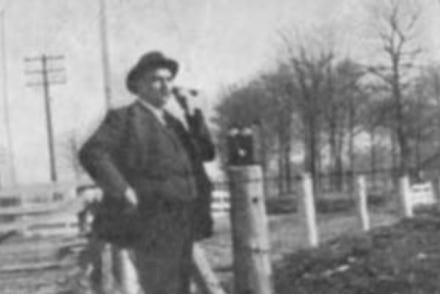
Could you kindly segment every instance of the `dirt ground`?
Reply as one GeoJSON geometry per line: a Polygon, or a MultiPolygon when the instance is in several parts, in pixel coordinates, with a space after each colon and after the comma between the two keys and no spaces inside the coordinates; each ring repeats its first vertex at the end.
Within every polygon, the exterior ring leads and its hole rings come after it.
{"type": "Polygon", "coordinates": [[[302,250],[285,257],[284,261],[279,263],[275,272],[276,294],[304,294],[315,293],[338,294],[350,293],[369,294],[433,294],[440,293],[440,282],[438,275],[440,268],[440,209],[431,207],[429,210],[421,211],[412,219],[407,219],[393,225],[374,229],[367,234],[348,235],[322,244],[317,250],[302,250]]]}
{"type": "MultiPolygon", "coordinates": [[[[271,239],[271,252],[272,262],[275,264],[282,260],[286,255],[308,247],[307,240],[307,233],[304,224],[300,215],[296,213],[290,214],[273,215],[269,217],[269,231],[271,239]]],[[[232,277],[232,247],[230,225],[228,215],[216,218],[215,223],[215,232],[214,237],[202,243],[207,252],[208,257],[212,266],[218,272],[223,284],[228,291],[231,284],[230,280],[232,277]]],[[[356,234],[359,230],[360,225],[357,217],[353,212],[349,212],[342,214],[318,214],[319,239],[322,243],[340,236],[356,234]]],[[[396,216],[382,211],[383,212],[371,212],[371,216],[372,227],[378,227],[391,225],[397,221],[396,216]]]]}
{"type": "MultiPolygon", "coordinates": [[[[307,240],[307,234],[305,226],[299,214],[285,214],[269,216],[269,231],[271,239],[271,252],[273,261],[279,260],[286,254],[308,247],[307,240]]],[[[232,267],[232,247],[230,224],[228,215],[215,218],[215,232],[213,238],[207,240],[202,243],[203,247],[207,250],[210,260],[213,267],[220,270],[232,267]]],[[[357,216],[350,212],[342,214],[318,214],[319,237],[322,242],[346,234],[353,234],[360,230],[357,216]]],[[[371,217],[372,227],[376,227],[389,225],[397,221],[396,216],[383,212],[372,212],[371,217]]]]}
{"type": "Polygon", "coordinates": [[[62,294],[72,293],[74,278],[79,273],[79,269],[77,265],[77,259],[80,248],[71,247],[71,244],[79,242],[78,238],[65,237],[35,238],[23,238],[19,236],[11,238],[0,245],[0,293],[5,294],[62,294]]]}
{"type": "MultiPolygon", "coordinates": [[[[46,294],[77,293],[79,269],[77,263],[78,247],[67,246],[79,240],[59,237],[28,240],[16,237],[4,242],[0,247],[0,294],[24,294],[29,293],[46,294]],[[29,268],[24,271],[23,266],[29,268]]],[[[307,247],[305,228],[298,214],[283,214],[269,217],[269,229],[271,238],[272,254],[272,259],[275,264],[279,263],[286,255],[307,247]]],[[[229,217],[227,215],[216,218],[215,227],[215,235],[210,239],[202,242],[212,266],[219,276],[226,289],[230,292],[232,273],[232,255],[229,217]]],[[[324,242],[342,235],[350,235],[360,231],[357,217],[351,213],[345,214],[327,214],[318,216],[320,240],[324,242]]],[[[373,213],[371,217],[373,227],[386,226],[395,222],[396,218],[392,215],[384,213],[373,213]]]]}

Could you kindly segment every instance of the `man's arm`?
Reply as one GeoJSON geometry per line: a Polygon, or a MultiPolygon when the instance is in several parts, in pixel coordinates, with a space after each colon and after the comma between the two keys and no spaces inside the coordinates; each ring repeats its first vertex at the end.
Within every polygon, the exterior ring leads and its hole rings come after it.
{"type": "Polygon", "coordinates": [[[203,115],[200,109],[195,109],[193,114],[185,113],[186,118],[189,128],[190,134],[191,132],[192,137],[197,145],[202,161],[210,161],[214,159],[215,155],[215,147],[210,134],[203,115]]]}
{"type": "Polygon", "coordinates": [[[89,174],[104,191],[108,195],[112,197],[123,197],[128,188],[128,184],[118,169],[114,161],[114,155],[120,147],[124,132],[124,119],[120,113],[110,110],[96,132],[91,136],[81,149],[79,153],[79,158],[81,163],[89,174]]]}

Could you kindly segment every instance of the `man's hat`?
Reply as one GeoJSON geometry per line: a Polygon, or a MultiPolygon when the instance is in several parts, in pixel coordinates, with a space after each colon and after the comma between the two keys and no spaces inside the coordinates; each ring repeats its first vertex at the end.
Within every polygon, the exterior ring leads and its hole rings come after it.
{"type": "Polygon", "coordinates": [[[166,68],[170,70],[173,76],[173,77],[177,74],[179,66],[176,61],[165,56],[161,52],[157,51],[153,51],[142,55],[136,65],[131,69],[127,75],[126,80],[126,85],[129,91],[134,94],[137,94],[136,84],[138,80],[145,72],[159,68],[166,68]]]}

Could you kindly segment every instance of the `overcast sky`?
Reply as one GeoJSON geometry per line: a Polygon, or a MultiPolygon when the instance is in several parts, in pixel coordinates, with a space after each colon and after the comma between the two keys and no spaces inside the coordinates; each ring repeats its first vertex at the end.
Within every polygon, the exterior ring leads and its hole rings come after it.
{"type": "MultiPolygon", "coordinates": [[[[124,80],[126,73],[142,54],[150,50],[158,49],[180,61],[183,67],[176,83],[201,89],[208,94],[202,105],[210,113],[218,100],[217,93],[222,86],[249,79],[260,71],[273,65],[279,52],[279,30],[288,27],[308,34],[325,35],[332,30],[345,54],[361,59],[372,53],[365,50],[371,19],[365,8],[369,3],[381,0],[211,0],[107,0],[108,32],[113,95],[116,106],[132,99],[125,89],[124,80]]],[[[44,54],[65,56],[64,60],[55,62],[51,66],[65,68],[66,84],[53,86],[51,90],[54,126],[57,137],[73,129],[79,138],[84,138],[97,120],[101,118],[104,111],[104,103],[99,28],[99,0],[6,0],[6,44],[9,101],[15,160],[19,182],[47,181],[49,177],[46,132],[42,88],[25,86],[27,82],[36,81],[38,77],[23,74],[25,70],[39,68],[37,63],[26,65],[23,59],[44,54]]],[[[434,60],[440,60],[440,4],[434,0],[419,0],[427,9],[423,18],[423,32],[420,37],[426,48],[427,55],[434,60]]],[[[0,145],[5,145],[4,127],[1,129],[0,145]]],[[[2,102],[1,120],[3,125],[3,106],[2,102]]]]}

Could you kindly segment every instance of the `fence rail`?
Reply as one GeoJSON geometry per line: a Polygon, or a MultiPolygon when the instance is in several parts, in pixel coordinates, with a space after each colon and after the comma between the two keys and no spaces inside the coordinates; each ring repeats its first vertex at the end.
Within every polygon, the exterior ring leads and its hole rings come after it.
{"type": "Polygon", "coordinates": [[[84,207],[84,200],[76,197],[75,189],[75,185],[66,185],[42,185],[30,186],[0,191],[0,234],[6,234],[12,232],[16,232],[28,236],[41,235],[45,236],[50,235],[74,235],[78,233],[78,219],[77,215],[84,207]]]}

